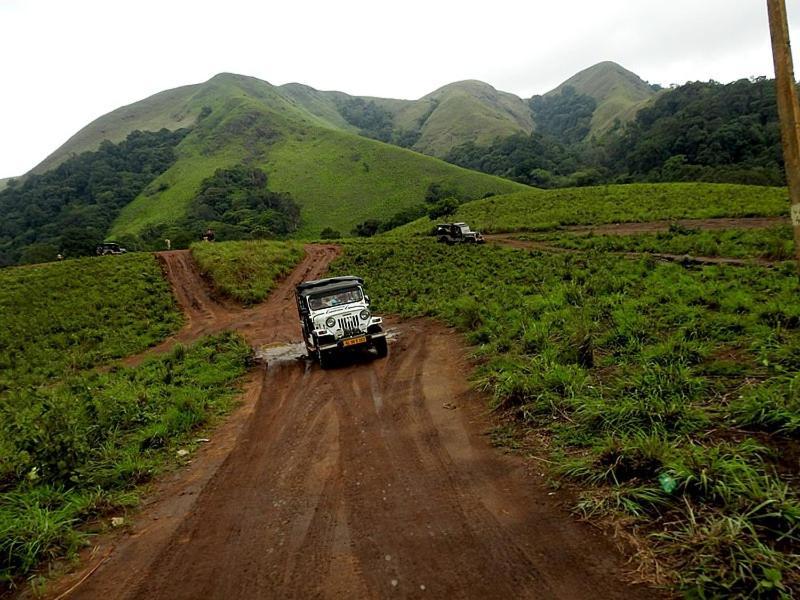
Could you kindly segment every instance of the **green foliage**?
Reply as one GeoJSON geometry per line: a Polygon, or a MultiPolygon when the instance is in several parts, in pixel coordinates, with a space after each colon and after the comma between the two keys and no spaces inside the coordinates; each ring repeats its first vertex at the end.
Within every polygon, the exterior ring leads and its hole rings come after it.
{"type": "MultiPolygon", "coordinates": [[[[467,222],[475,229],[485,232],[503,232],[549,230],[561,226],[692,218],[771,216],[782,216],[788,213],[788,192],[783,188],[713,184],[684,183],[680,184],[637,184],[541,191],[534,190],[465,203],[456,212],[455,220],[467,222]]],[[[395,230],[400,235],[428,233],[429,221],[421,219],[395,230]]]]}
{"type": "Polygon", "coordinates": [[[321,231],[320,236],[321,239],[339,239],[342,237],[340,232],[329,227],[326,227],[321,231]]]}
{"type": "Polygon", "coordinates": [[[163,129],[158,132],[133,131],[122,143],[103,142],[97,151],[84,153],[69,159],[53,170],[41,175],[29,175],[22,184],[12,186],[0,192],[0,212],[4,216],[0,224],[0,267],[17,263],[52,261],[59,251],[69,257],[94,254],[95,246],[104,240],[107,230],[122,208],[131,201],[155,178],[175,161],[174,147],[186,136],[186,130],[170,131],[163,129]]]}
{"type": "Polygon", "coordinates": [[[339,99],[338,104],[339,111],[346,121],[359,129],[361,134],[384,142],[392,142],[393,134],[393,119],[391,113],[379,106],[372,100],[368,101],[358,97],[347,96],[339,99]]]}
{"type": "Polygon", "coordinates": [[[497,139],[487,146],[479,145],[472,141],[455,147],[446,155],[446,160],[463,167],[496,175],[537,187],[565,187],[578,184],[570,175],[577,171],[582,164],[576,150],[568,147],[550,135],[535,132],[528,135],[521,133],[497,139]]]}
{"type": "Polygon", "coordinates": [[[560,89],[558,93],[548,96],[534,96],[529,102],[538,131],[554,137],[563,143],[575,143],[583,140],[590,133],[592,117],[597,107],[597,101],[590,96],[577,93],[574,87],[568,85],[560,89]]]}
{"type": "Polygon", "coordinates": [[[0,526],[0,581],[10,583],[26,574],[41,561],[72,553],[83,544],[86,536],[81,523],[131,503],[136,486],[151,479],[168,460],[168,451],[199,427],[229,408],[236,389],[231,384],[245,372],[251,348],[235,334],[225,334],[205,340],[188,349],[178,347],[166,357],[152,358],[137,368],[87,373],[41,389],[21,388],[0,396],[0,526]]]}
{"type": "Polygon", "coordinates": [[[456,212],[460,204],[457,198],[449,197],[438,201],[429,206],[428,213],[427,213],[430,220],[438,220],[443,219],[452,215],[456,212]]]}
{"type": "Polygon", "coordinates": [[[627,172],[657,181],[699,180],[780,185],[784,183],[780,133],[776,105],[774,81],[761,78],[753,81],[743,80],[728,84],[694,82],[681,86],[658,97],[653,104],[640,110],[621,136],[610,145],[610,163],[617,172],[627,172]]]}
{"type": "Polygon", "coordinates": [[[87,258],[31,267],[0,269],[0,395],[10,389],[33,386],[140,351],[160,341],[179,328],[181,317],[154,256],[129,254],[123,256],[87,258]]]}
{"type": "Polygon", "coordinates": [[[190,205],[183,229],[199,234],[209,224],[223,224],[223,229],[216,225],[219,240],[274,237],[286,235],[295,231],[298,227],[300,216],[299,208],[289,195],[269,191],[267,176],[262,170],[241,165],[228,169],[218,169],[213,176],[203,181],[197,196],[190,205]]]}
{"type": "Polygon", "coordinates": [[[264,299],[274,287],[278,279],[288,274],[303,257],[304,251],[300,244],[289,242],[243,241],[241,242],[209,243],[197,243],[192,245],[191,250],[204,276],[211,280],[216,290],[223,295],[247,304],[255,303],[264,299]]]}
{"type": "Polygon", "coordinates": [[[589,516],[616,511],[649,536],[657,556],[673,567],[673,577],[686,592],[709,596],[752,596],[770,589],[800,590],[800,502],[797,489],[775,474],[770,455],[780,451],[780,437],[772,440],[776,450],[747,441],[749,428],[757,427],[786,436],[797,435],[797,370],[800,365],[800,309],[795,309],[799,285],[793,268],[709,267],[687,269],[680,265],[605,255],[546,254],[493,247],[446,247],[424,239],[406,245],[376,240],[345,246],[345,255],[334,265],[334,273],[356,272],[367,280],[376,307],[405,316],[436,316],[464,331],[481,360],[476,383],[491,395],[495,407],[508,410],[525,424],[545,431],[553,442],[555,466],[567,477],[582,481],[586,489],[577,507],[589,516]],[[730,403],[732,393],[742,397],[730,403]]]}
{"type": "Polygon", "coordinates": [[[352,232],[353,235],[359,237],[371,237],[377,234],[381,227],[381,222],[376,219],[369,219],[356,225],[352,232]]]}
{"type": "Polygon", "coordinates": [[[617,94],[606,86],[608,78],[601,74],[596,86],[575,80],[580,92],[570,84],[547,96],[533,97],[530,102],[537,127],[533,134],[517,133],[480,144],[471,142],[453,148],[446,156],[450,162],[531,185],[545,187],[567,187],[606,183],[698,181],[776,186],[785,185],[785,180],[776,105],[774,81],[761,78],[728,84],[693,82],[659,94],[653,101],[647,101],[653,92],[641,87],[620,85],[617,92],[634,91],[630,98],[615,98],[617,94]],[[615,112],[617,123],[613,126],[610,117],[615,112]]]}

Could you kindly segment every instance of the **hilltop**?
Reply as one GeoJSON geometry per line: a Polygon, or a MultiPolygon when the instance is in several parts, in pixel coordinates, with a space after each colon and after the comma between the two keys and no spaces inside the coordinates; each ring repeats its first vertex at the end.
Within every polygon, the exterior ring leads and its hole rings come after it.
{"type": "Polygon", "coordinates": [[[576,74],[545,95],[545,97],[561,94],[565,88],[572,87],[577,93],[593,98],[597,105],[591,120],[591,134],[603,133],[611,128],[617,119],[623,122],[629,121],[635,117],[637,111],[648,104],[657,94],[656,90],[637,75],[614,62],[606,61],[595,65],[576,74]]]}

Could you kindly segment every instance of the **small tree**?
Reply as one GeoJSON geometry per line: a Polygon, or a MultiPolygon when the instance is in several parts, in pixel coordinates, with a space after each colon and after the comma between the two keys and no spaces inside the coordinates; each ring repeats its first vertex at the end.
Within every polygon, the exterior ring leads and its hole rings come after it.
{"type": "Polygon", "coordinates": [[[359,224],[352,230],[353,234],[359,237],[372,237],[379,231],[381,223],[379,220],[373,219],[369,219],[359,224]]]}
{"type": "Polygon", "coordinates": [[[327,227],[321,231],[320,236],[321,239],[341,239],[341,233],[337,230],[335,230],[329,227],[327,227]]]}
{"type": "Polygon", "coordinates": [[[457,198],[449,197],[432,204],[428,211],[428,215],[431,220],[437,220],[454,214],[457,210],[460,204],[457,198]]]}

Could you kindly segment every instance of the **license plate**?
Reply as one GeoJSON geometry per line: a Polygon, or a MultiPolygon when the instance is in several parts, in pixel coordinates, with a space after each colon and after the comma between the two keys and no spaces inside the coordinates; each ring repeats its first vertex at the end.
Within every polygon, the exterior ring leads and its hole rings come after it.
{"type": "Polygon", "coordinates": [[[345,347],[366,343],[367,341],[366,336],[360,336],[360,337],[344,340],[343,345],[345,347]]]}

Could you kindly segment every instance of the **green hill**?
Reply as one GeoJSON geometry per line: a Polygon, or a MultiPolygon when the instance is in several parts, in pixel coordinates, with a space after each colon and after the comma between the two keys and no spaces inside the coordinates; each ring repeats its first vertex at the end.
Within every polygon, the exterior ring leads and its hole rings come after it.
{"type": "Polygon", "coordinates": [[[520,132],[530,133],[534,127],[529,107],[522,99],[510,93],[502,92],[483,82],[471,80],[446,85],[412,104],[398,107],[394,113],[396,126],[404,130],[419,129],[419,138],[412,148],[426,154],[443,157],[455,146],[467,142],[486,144],[497,138],[520,132]]]}
{"type": "Polygon", "coordinates": [[[220,168],[227,168],[242,163],[262,168],[269,174],[271,190],[290,193],[301,208],[301,228],[297,235],[314,237],[327,226],[347,233],[357,223],[370,218],[386,218],[405,208],[422,203],[426,189],[433,182],[446,183],[460,190],[464,196],[477,198],[489,193],[506,193],[526,187],[508,181],[458,168],[438,160],[337,129],[325,117],[325,102],[318,103],[315,115],[297,101],[298,87],[292,95],[261,80],[235,75],[219,75],[197,89],[187,106],[205,112],[193,130],[176,149],[178,158],[173,166],[153,181],[150,186],[122,211],[110,233],[112,237],[139,234],[147,228],[176,222],[184,215],[201,182],[220,168]]]}
{"type": "MultiPolygon", "coordinates": [[[[639,222],[672,219],[767,216],[779,216],[787,214],[789,202],[786,188],[723,184],[691,183],[668,183],[664,184],[635,184],[547,190],[533,190],[465,203],[451,219],[468,223],[475,229],[486,232],[534,231],[552,229],[560,226],[626,222],[639,222]]],[[[390,235],[424,234],[431,229],[431,221],[425,217],[396,229],[390,235]]]]}
{"type": "Polygon", "coordinates": [[[623,122],[631,120],[639,109],[646,105],[657,93],[650,85],[635,74],[616,63],[607,61],[595,65],[576,74],[545,95],[550,96],[561,93],[564,88],[571,87],[579,94],[590,96],[598,103],[591,122],[591,133],[601,133],[611,128],[617,119],[623,122]]]}
{"type": "Polygon", "coordinates": [[[484,82],[469,80],[449,84],[417,100],[407,100],[351,96],[341,92],[321,91],[296,83],[281,86],[281,90],[306,110],[340,129],[357,132],[363,128],[342,117],[343,107],[352,102],[374,105],[373,110],[381,113],[392,137],[385,139],[428,155],[443,157],[455,146],[468,142],[486,144],[497,138],[520,132],[530,133],[533,128],[532,115],[527,103],[517,96],[497,90],[484,82]]]}

